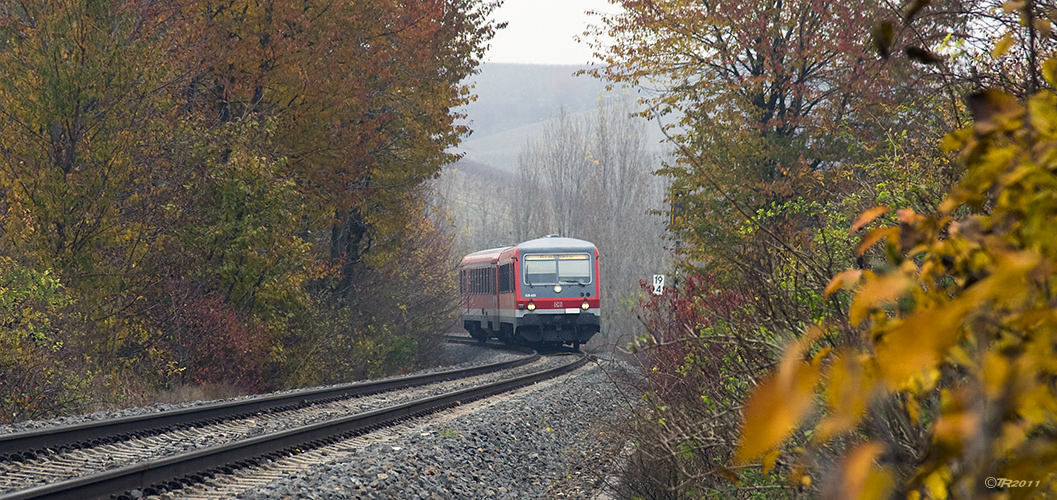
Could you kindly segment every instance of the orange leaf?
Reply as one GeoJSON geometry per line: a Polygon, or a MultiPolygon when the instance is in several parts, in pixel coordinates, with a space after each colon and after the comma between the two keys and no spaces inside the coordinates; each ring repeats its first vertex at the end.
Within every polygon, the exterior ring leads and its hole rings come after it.
{"type": "Polygon", "coordinates": [[[763,457],[762,462],[762,472],[765,476],[772,470],[775,464],[781,453],[781,450],[776,449],[769,452],[763,457]]]}
{"type": "Polygon", "coordinates": [[[897,212],[897,216],[901,223],[912,226],[926,219],[925,217],[916,213],[913,209],[898,209],[897,212]]]}
{"type": "Polygon", "coordinates": [[[966,443],[970,441],[972,437],[980,435],[985,429],[980,415],[976,411],[962,410],[964,411],[946,412],[940,415],[933,428],[933,438],[935,442],[949,449],[959,450],[966,443]]]}
{"type": "Polygon", "coordinates": [[[817,352],[813,357],[811,363],[815,368],[819,367],[822,362],[829,354],[833,349],[830,347],[824,347],[817,352]]]}
{"type": "Polygon", "coordinates": [[[713,471],[718,475],[727,479],[736,485],[740,486],[740,482],[736,473],[729,469],[722,467],[718,467],[713,471]]]}
{"type": "Polygon", "coordinates": [[[852,234],[865,225],[880,216],[888,212],[888,208],[885,206],[877,206],[864,211],[853,223],[848,234],[852,234]]]}

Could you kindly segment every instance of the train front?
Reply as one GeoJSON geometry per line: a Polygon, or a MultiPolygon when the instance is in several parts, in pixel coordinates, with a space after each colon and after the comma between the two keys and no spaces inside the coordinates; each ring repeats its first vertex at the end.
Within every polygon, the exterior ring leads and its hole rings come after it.
{"type": "Polygon", "coordinates": [[[592,243],[577,239],[552,236],[528,241],[517,246],[520,275],[517,294],[516,328],[517,336],[524,342],[535,343],[546,342],[572,344],[578,348],[600,330],[600,295],[598,250],[592,243]]]}

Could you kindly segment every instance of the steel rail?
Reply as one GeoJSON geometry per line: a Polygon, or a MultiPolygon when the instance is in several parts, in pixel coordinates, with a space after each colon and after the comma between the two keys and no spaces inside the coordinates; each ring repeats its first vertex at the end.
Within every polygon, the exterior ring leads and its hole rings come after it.
{"type": "Polygon", "coordinates": [[[533,351],[520,349],[530,355],[519,359],[466,368],[371,382],[361,382],[291,393],[230,402],[216,403],[195,407],[44,429],[0,435],[0,459],[22,460],[35,458],[36,454],[55,449],[89,447],[130,438],[155,434],[167,428],[203,425],[259,413],[309,406],[330,401],[474,376],[512,368],[536,361],[541,356],[533,351]]]}
{"type": "Polygon", "coordinates": [[[81,500],[114,496],[138,489],[145,493],[159,485],[165,485],[157,489],[176,489],[229,469],[255,463],[265,457],[277,457],[322,446],[390,424],[522,387],[575,370],[588,361],[588,356],[580,356],[577,361],[552,369],[483,386],[465,389],[387,408],[372,411],[233,443],[212,447],[154,461],[127,466],[100,473],[1,495],[0,500],[81,500]]]}

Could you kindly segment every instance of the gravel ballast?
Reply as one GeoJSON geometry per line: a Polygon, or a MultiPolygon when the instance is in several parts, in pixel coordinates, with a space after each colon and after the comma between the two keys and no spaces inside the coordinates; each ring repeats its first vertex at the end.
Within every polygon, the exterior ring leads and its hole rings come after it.
{"type": "MultiPolygon", "coordinates": [[[[270,479],[266,474],[241,485],[237,480],[226,490],[208,485],[152,496],[141,498],[233,498],[265,500],[411,498],[607,498],[607,483],[614,480],[621,459],[615,458],[626,443],[624,438],[616,435],[609,423],[626,417],[629,405],[638,400],[635,395],[623,394],[617,381],[631,371],[625,364],[599,360],[567,375],[489,399],[478,401],[334,445],[336,451],[321,450],[320,458],[309,459],[308,455],[289,457],[292,462],[302,461],[291,468],[279,467],[284,460],[263,467],[272,467],[270,479]]],[[[505,361],[524,355],[471,345],[446,344],[436,359],[439,366],[417,373],[430,372],[505,361]]],[[[0,426],[0,434],[201,405],[213,402],[196,401],[177,405],[162,405],[0,426]]]]}
{"type": "MultiPolygon", "coordinates": [[[[239,397],[207,401],[199,400],[176,404],[161,404],[110,411],[101,411],[88,414],[65,416],[52,419],[23,421],[12,424],[0,425],[0,435],[17,432],[32,431],[55,427],[81,424],[91,422],[137,416],[225,402],[243,401],[275,394],[291,394],[312,390],[317,388],[305,388],[260,395],[239,397]]],[[[458,344],[441,344],[434,366],[408,374],[383,378],[374,380],[387,380],[403,376],[433,373],[503,362],[524,357],[525,354],[500,350],[481,346],[458,344]]]]}
{"type": "Polygon", "coordinates": [[[242,493],[234,498],[259,500],[336,499],[557,498],[606,498],[606,483],[616,472],[617,463],[613,451],[623,448],[623,438],[613,435],[607,422],[624,416],[630,402],[609,377],[616,365],[596,362],[562,377],[411,423],[383,440],[348,446],[343,457],[242,493]]]}

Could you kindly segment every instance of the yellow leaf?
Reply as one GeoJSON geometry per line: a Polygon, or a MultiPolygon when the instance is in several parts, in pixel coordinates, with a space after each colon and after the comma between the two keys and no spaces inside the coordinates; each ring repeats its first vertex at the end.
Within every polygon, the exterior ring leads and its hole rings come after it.
{"type": "Polygon", "coordinates": [[[908,397],[905,403],[905,407],[908,415],[912,423],[918,423],[921,415],[921,408],[920,404],[916,399],[912,397],[908,397]]]}
{"type": "Polygon", "coordinates": [[[764,455],[762,462],[762,472],[765,476],[772,470],[775,464],[781,453],[781,450],[776,450],[771,451],[764,455]]]}
{"type": "Polygon", "coordinates": [[[868,249],[882,239],[887,238],[891,241],[898,241],[900,231],[900,227],[882,227],[874,230],[866,234],[857,248],[855,252],[857,256],[861,255],[868,249]]]}
{"type": "Polygon", "coordinates": [[[1044,136],[1053,137],[1057,136],[1057,96],[1048,92],[1040,92],[1030,97],[1028,101],[1029,116],[1032,127],[1044,136]]]}
{"type": "Polygon", "coordinates": [[[1057,59],[1053,58],[1049,58],[1044,61],[1042,65],[1042,74],[1046,81],[1053,87],[1057,87],[1057,59]]]}
{"type": "Polygon", "coordinates": [[[1022,9],[1026,6],[1026,0],[1009,0],[1002,3],[1001,7],[1005,13],[1009,14],[1022,9]]]}
{"type": "Polygon", "coordinates": [[[1040,255],[1032,251],[1014,252],[996,252],[994,256],[994,271],[992,275],[976,283],[965,292],[966,299],[980,302],[992,300],[1000,304],[1010,304],[1023,299],[1030,289],[1029,280],[1029,274],[1037,268],[1042,262],[1040,255]]]}
{"type": "Polygon", "coordinates": [[[863,367],[852,351],[844,351],[836,356],[827,374],[826,389],[826,399],[829,410],[827,417],[818,425],[815,437],[819,442],[825,442],[838,434],[852,430],[858,425],[866,410],[868,400],[871,396],[871,389],[867,383],[863,367]]]}
{"type": "Polygon", "coordinates": [[[859,269],[850,269],[840,273],[833,278],[825,288],[824,293],[824,297],[827,298],[839,289],[849,289],[862,278],[863,271],[859,269]]]}
{"type": "Polygon", "coordinates": [[[849,319],[854,326],[861,323],[871,311],[883,305],[894,301],[903,295],[909,290],[913,283],[911,279],[902,273],[890,273],[876,279],[868,279],[855,296],[849,311],[849,319]]]}
{"type": "Polygon", "coordinates": [[[821,329],[815,329],[798,342],[793,343],[783,356],[777,372],[766,379],[752,392],[745,405],[743,412],[744,421],[741,433],[741,438],[735,457],[737,462],[747,462],[765,453],[786,439],[812,407],[815,385],[819,377],[819,369],[801,360],[810,340],[821,334],[821,329]]]}
{"type": "Polygon", "coordinates": [[[875,351],[881,376],[893,388],[897,387],[913,375],[933,367],[942,360],[960,337],[962,320],[971,307],[968,301],[958,300],[945,306],[917,311],[897,326],[877,343],[875,351]]]}
{"type": "Polygon", "coordinates": [[[1012,374],[1012,367],[1006,357],[998,353],[990,350],[984,353],[984,357],[982,371],[982,377],[983,387],[988,397],[994,399],[998,398],[1006,388],[1007,382],[1012,374]]]}
{"type": "Polygon", "coordinates": [[[929,498],[940,500],[947,498],[948,489],[947,485],[949,484],[951,479],[949,471],[945,467],[937,470],[925,478],[923,482],[929,491],[929,498]]]}
{"type": "Polygon", "coordinates": [[[869,442],[855,448],[845,456],[840,467],[838,491],[832,498],[847,499],[882,499],[887,498],[893,486],[893,478],[890,471],[875,467],[875,461],[885,450],[884,445],[876,442],[869,442]]]}
{"type": "Polygon", "coordinates": [[[1006,32],[996,43],[991,53],[991,58],[998,59],[1008,51],[1014,40],[1012,32],[1006,32]]]}
{"type": "MultiPolygon", "coordinates": [[[[1004,92],[989,89],[968,96],[967,100],[974,119],[973,131],[977,134],[984,135],[1000,129],[1009,130],[1019,127],[1018,119],[1023,113],[1023,109],[1017,98],[1004,92]]],[[[1000,167],[1004,167],[1007,159],[1013,157],[1014,151],[1010,148],[993,148],[985,153],[990,162],[1001,164],[1000,167]]]]}
{"type": "Polygon", "coordinates": [[[888,212],[888,208],[885,206],[877,206],[864,211],[853,223],[849,231],[849,234],[853,234],[860,228],[882,215],[888,212]]]}

